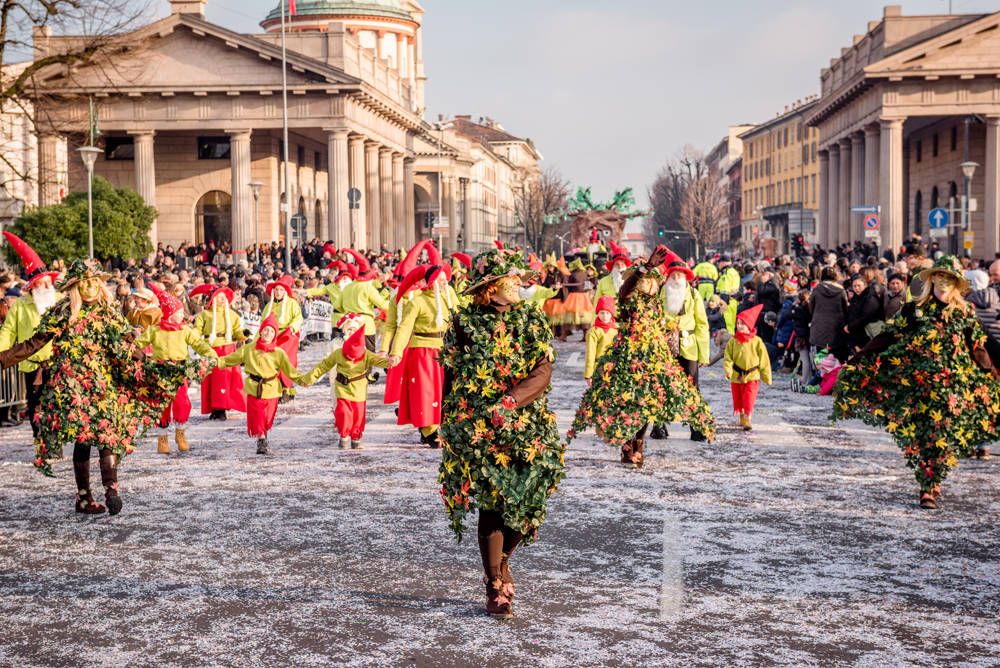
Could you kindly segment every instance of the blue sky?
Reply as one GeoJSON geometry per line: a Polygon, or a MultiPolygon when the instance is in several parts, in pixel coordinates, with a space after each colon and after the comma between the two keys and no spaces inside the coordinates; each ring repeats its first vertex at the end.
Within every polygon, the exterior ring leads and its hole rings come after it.
{"type": "MultiPolygon", "coordinates": [[[[428,118],[462,113],[495,118],[512,134],[533,138],[546,163],[556,167],[575,185],[590,185],[602,199],[624,186],[634,187],[642,202],[658,168],[686,144],[707,150],[724,135],[727,125],[764,121],[795,100],[819,92],[819,70],[882,12],[883,1],[839,0],[835,2],[754,0],[600,0],[423,0],[428,118]]],[[[241,32],[258,32],[257,23],[278,0],[208,0],[207,19],[241,32]]],[[[948,0],[902,0],[903,15],[948,13],[948,0]]],[[[962,13],[997,11],[997,0],[952,0],[953,12],[962,13]]],[[[169,12],[167,0],[155,0],[160,16],[169,12]]]]}

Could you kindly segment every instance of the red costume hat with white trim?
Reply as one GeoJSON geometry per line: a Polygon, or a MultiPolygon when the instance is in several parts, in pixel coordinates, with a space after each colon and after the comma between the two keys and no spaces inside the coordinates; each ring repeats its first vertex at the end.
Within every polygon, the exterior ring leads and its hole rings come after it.
{"type": "Polygon", "coordinates": [[[162,315],[162,321],[168,321],[173,314],[183,309],[183,305],[177,298],[152,284],[149,287],[157,298],[162,315]]]}
{"type": "Polygon", "coordinates": [[[31,291],[34,287],[36,282],[43,277],[48,276],[54,284],[60,273],[47,271],[45,266],[36,252],[24,241],[12,233],[8,232],[3,232],[4,236],[13,247],[21,259],[27,281],[24,289],[31,291]]]}
{"type": "Polygon", "coordinates": [[[337,321],[336,326],[338,329],[342,329],[349,323],[353,321],[357,321],[357,323],[363,326],[365,323],[363,318],[359,315],[355,313],[348,313],[344,315],[337,321]]]}
{"type": "Polygon", "coordinates": [[[189,294],[190,297],[193,297],[204,294],[209,296],[205,304],[214,304],[215,296],[221,292],[226,295],[228,303],[231,305],[235,297],[234,292],[226,286],[210,284],[207,283],[194,287],[189,294]]]}
{"type": "Polygon", "coordinates": [[[689,282],[695,280],[695,276],[691,270],[676,253],[668,249],[668,254],[662,265],[662,271],[667,278],[673,273],[678,271],[683,273],[689,282]]]}
{"type": "Polygon", "coordinates": [[[360,327],[344,342],[342,349],[344,356],[349,360],[353,362],[357,362],[364,358],[366,349],[365,344],[365,334],[364,327],[360,327]]]}
{"type": "Polygon", "coordinates": [[[269,283],[266,288],[266,292],[270,296],[274,287],[280,286],[284,287],[288,296],[291,296],[294,289],[294,280],[292,276],[287,274],[282,276],[276,281],[269,283]]]}
{"type": "Polygon", "coordinates": [[[632,263],[627,249],[614,243],[615,242],[609,240],[609,245],[612,251],[612,255],[606,263],[606,270],[610,272],[616,262],[624,262],[626,267],[626,268],[631,267],[632,263]]]}

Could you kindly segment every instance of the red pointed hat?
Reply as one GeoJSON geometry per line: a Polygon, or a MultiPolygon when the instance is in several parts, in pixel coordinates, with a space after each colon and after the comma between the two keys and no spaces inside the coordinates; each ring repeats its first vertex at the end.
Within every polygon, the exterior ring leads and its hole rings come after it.
{"type": "Polygon", "coordinates": [[[401,281],[411,270],[417,266],[421,254],[426,247],[433,247],[433,241],[430,239],[425,239],[416,243],[407,253],[403,260],[397,265],[393,273],[397,281],[401,281]]]}
{"type": "Polygon", "coordinates": [[[149,287],[157,298],[162,316],[162,321],[167,321],[175,313],[183,308],[183,304],[175,297],[154,285],[150,283],[149,287]]]}
{"type": "Polygon", "coordinates": [[[598,299],[595,309],[595,313],[604,310],[608,311],[614,315],[616,311],[616,306],[614,298],[608,295],[604,295],[598,299]]]}
{"type": "Polygon", "coordinates": [[[48,276],[54,284],[60,273],[46,271],[46,267],[36,252],[24,241],[12,233],[4,231],[3,235],[14,248],[21,260],[27,282],[25,286],[25,290],[32,290],[35,284],[41,277],[48,276]]]}
{"type": "Polygon", "coordinates": [[[431,265],[424,264],[416,267],[409,272],[407,274],[400,283],[396,295],[395,300],[398,305],[405,294],[411,290],[416,289],[418,283],[425,280],[431,265]]]}
{"type": "Polygon", "coordinates": [[[695,279],[694,274],[684,261],[674,252],[668,249],[668,254],[662,265],[664,276],[669,277],[671,273],[679,271],[683,273],[689,282],[695,279]]]}
{"type": "Polygon", "coordinates": [[[470,256],[464,253],[459,252],[455,252],[451,254],[451,258],[458,261],[467,270],[471,268],[471,263],[472,261],[470,256]]]}
{"type": "Polygon", "coordinates": [[[344,343],[342,349],[345,357],[349,360],[355,362],[360,361],[365,355],[365,328],[360,326],[344,343]]]}
{"type": "Polygon", "coordinates": [[[193,297],[204,294],[208,296],[205,304],[212,304],[216,296],[220,291],[224,294],[231,305],[235,297],[234,292],[226,286],[206,283],[195,287],[190,291],[189,296],[193,297]]]}
{"type": "Polygon", "coordinates": [[[270,327],[274,330],[276,335],[280,328],[276,314],[272,311],[261,323],[258,329],[258,333],[266,327],[270,327]]]}
{"type": "Polygon", "coordinates": [[[375,277],[371,271],[371,266],[367,259],[357,251],[351,248],[345,248],[340,250],[341,253],[346,253],[350,255],[355,259],[356,267],[358,274],[355,280],[359,280],[363,281],[367,280],[371,280],[375,277]]]}
{"type": "Polygon", "coordinates": [[[736,318],[744,324],[750,329],[751,333],[756,334],[755,325],[764,306],[763,304],[758,304],[737,314],[736,318]]]}
{"type": "Polygon", "coordinates": [[[609,240],[609,246],[612,250],[612,254],[605,266],[607,271],[611,271],[615,262],[625,262],[626,268],[631,267],[632,263],[627,249],[622,246],[620,246],[609,240]]]}
{"type": "Polygon", "coordinates": [[[291,296],[294,289],[294,280],[292,276],[287,274],[282,276],[276,281],[269,283],[266,288],[266,292],[270,296],[274,287],[279,286],[284,287],[288,296],[291,296]]]}

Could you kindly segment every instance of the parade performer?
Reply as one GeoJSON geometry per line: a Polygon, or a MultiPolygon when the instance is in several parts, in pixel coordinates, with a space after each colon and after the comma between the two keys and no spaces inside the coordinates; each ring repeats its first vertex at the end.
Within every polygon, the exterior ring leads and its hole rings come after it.
{"type": "MultiPolygon", "coordinates": [[[[155,286],[151,285],[151,289],[158,300],[163,317],[160,322],[149,327],[136,339],[135,345],[141,349],[151,346],[154,358],[159,361],[186,362],[189,358],[189,346],[205,358],[218,359],[218,355],[205,339],[184,323],[184,307],[178,299],[155,286]]],[[[173,399],[163,412],[158,427],[167,431],[172,423],[175,429],[175,441],[180,452],[189,451],[189,444],[186,438],[185,426],[190,416],[191,404],[188,394],[188,384],[185,380],[177,390],[173,399]]],[[[168,433],[158,434],[158,454],[166,454],[170,453],[168,433]]]]}
{"type": "Polygon", "coordinates": [[[403,310],[390,351],[391,365],[399,364],[405,351],[406,359],[402,380],[397,423],[401,425],[411,424],[420,430],[422,442],[433,448],[440,447],[438,429],[441,419],[441,402],[443,378],[438,358],[451,312],[447,299],[447,275],[444,266],[422,265],[410,271],[400,286],[396,296],[397,305],[410,289],[420,289],[403,310]]]}
{"type": "Polygon", "coordinates": [[[288,355],[277,343],[280,325],[273,311],[262,322],[256,340],[244,344],[234,352],[219,360],[219,367],[225,369],[242,364],[245,372],[244,389],[247,399],[247,431],[249,436],[257,438],[257,455],[269,455],[268,434],[273,425],[283,386],[282,376],[304,387],[307,383],[304,376],[295,368],[288,355]]]}
{"type": "MultiPolygon", "coordinates": [[[[3,232],[4,236],[16,251],[22,262],[26,282],[23,295],[12,304],[0,330],[0,350],[10,349],[14,344],[26,341],[35,333],[42,314],[56,304],[58,296],[53,284],[59,272],[49,272],[35,251],[25,242],[11,232],[3,232]]],[[[43,364],[52,356],[51,346],[46,345],[18,365],[19,371],[24,374],[27,399],[27,417],[32,426],[33,437],[38,438],[38,427],[34,419],[43,387],[47,383],[48,371],[43,364]]]]}
{"type": "Polygon", "coordinates": [[[75,260],[58,286],[68,296],[43,315],[38,331],[52,336],[52,357],[47,363],[52,374],[42,393],[36,418],[39,427],[36,466],[43,474],[52,475],[51,460],[61,457],[64,443],[74,443],[73,462],[77,493],[75,507],[77,512],[89,514],[104,513],[106,508],[96,502],[90,489],[90,456],[92,447],[99,449],[101,475],[108,512],[113,515],[121,511],[122,503],[118,489],[118,460],[132,452],[136,443],[155,422],[173,399],[182,383],[202,378],[215,363],[212,359],[181,362],[159,362],[145,356],[132,341],[132,327],[124,318],[108,292],[102,267],[93,260],[75,260]]]}
{"type": "Polygon", "coordinates": [[[596,363],[612,345],[617,334],[617,325],[614,320],[615,310],[615,303],[612,297],[605,295],[598,299],[596,307],[597,314],[593,325],[586,335],[586,351],[584,377],[590,387],[596,363]]]}
{"type": "MultiPolygon", "coordinates": [[[[238,345],[247,338],[240,315],[231,305],[234,299],[234,292],[229,287],[204,284],[193,289],[189,295],[207,294],[208,307],[202,310],[195,319],[192,327],[194,331],[208,343],[219,357],[223,357],[235,351],[238,345]]],[[[201,383],[201,414],[210,414],[210,420],[227,420],[227,410],[246,411],[246,398],[243,388],[243,379],[240,367],[234,367],[227,369],[216,369],[201,383]]]]}
{"type": "Polygon", "coordinates": [[[580,258],[576,257],[569,265],[570,275],[568,280],[563,283],[563,295],[564,299],[562,320],[563,326],[561,340],[564,340],[578,328],[584,331],[584,336],[594,317],[594,306],[588,294],[588,286],[590,282],[585,268],[580,258]]]}
{"type": "MultiPolygon", "coordinates": [[[[297,366],[300,332],[304,321],[301,306],[293,296],[294,280],[290,275],[284,275],[276,281],[268,284],[265,289],[270,298],[262,312],[262,322],[274,312],[278,326],[276,345],[284,351],[293,367],[297,366]]],[[[280,397],[281,402],[290,401],[294,396],[293,380],[279,370],[279,378],[283,388],[280,397]]]]}
{"type": "Polygon", "coordinates": [[[486,612],[499,619],[513,616],[514,583],[508,566],[513,551],[521,542],[532,543],[545,516],[545,503],[564,476],[564,445],[560,442],[555,417],[546,406],[554,354],[545,317],[537,308],[519,303],[518,285],[527,272],[519,252],[497,248],[477,256],[469,273],[468,291],[474,302],[459,309],[446,336],[442,358],[446,379],[442,433],[445,443],[439,475],[441,493],[452,528],[461,541],[467,515],[478,508],[478,543],[485,575],[486,612]]]}
{"type": "Polygon", "coordinates": [[[562,296],[562,284],[568,275],[556,261],[550,258],[544,265],[545,273],[541,286],[556,291],[555,296],[549,298],[543,303],[542,310],[546,317],[550,327],[556,337],[564,341],[562,321],[564,308],[562,296]]]}
{"type": "MultiPolygon", "coordinates": [[[[666,276],[661,292],[670,347],[683,370],[690,377],[695,388],[699,388],[699,368],[710,361],[710,331],[704,301],[691,283],[695,280],[694,275],[680,257],[670,251],[664,264],[666,276]]],[[[652,439],[667,438],[666,426],[656,425],[650,433],[652,439]]],[[[690,438],[694,441],[704,441],[703,435],[692,427],[690,438]]]]}
{"type": "Polygon", "coordinates": [[[714,419],[693,381],[679,365],[671,348],[663,312],[663,302],[659,297],[662,263],[673,254],[661,245],[648,260],[627,275],[618,298],[618,334],[611,348],[596,367],[591,386],[585,392],[569,435],[570,440],[590,425],[594,425],[599,436],[611,445],[621,448],[622,464],[638,468],[644,465],[644,438],[649,424],[666,424],[677,420],[687,422],[693,431],[712,441],[715,431],[714,419]]]}
{"type": "MultiPolygon", "coordinates": [[[[402,319],[403,310],[416,293],[409,289],[400,300],[395,299],[399,293],[399,287],[405,278],[418,264],[422,254],[428,246],[433,244],[433,240],[425,239],[414,245],[394,268],[391,276],[387,282],[392,290],[392,297],[389,308],[386,309],[386,317],[378,350],[383,356],[388,356],[395,336],[398,322],[402,319]]],[[[403,351],[401,362],[389,368],[386,375],[386,382],[383,403],[387,405],[398,402],[400,397],[403,373],[405,366],[408,345],[403,351]]]]}
{"type": "Polygon", "coordinates": [[[355,260],[358,274],[355,280],[343,289],[340,302],[342,313],[356,313],[365,320],[365,333],[367,350],[376,351],[376,329],[375,316],[378,309],[387,311],[389,307],[389,301],[382,294],[376,280],[376,276],[366,258],[353,249],[347,248],[340,251],[351,255],[355,260]]]}
{"type": "Polygon", "coordinates": [[[460,295],[460,300],[465,300],[464,290],[467,285],[467,274],[471,266],[471,257],[465,253],[457,252],[453,252],[450,256],[452,260],[452,279],[450,283],[458,295],[460,295]]]}
{"type": "Polygon", "coordinates": [[[612,253],[605,266],[608,274],[599,279],[595,296],[597,300],[605,296],[615,300],[624,281],[623,274],[632,264],[627,249],[609,241],[612,253]]]}
{"type": "Polygon", "coordinates": [[[346,338],[344,345],[329,355],[305,376],[304,384],[310,385],[333,369],[337,370],[333,384],[336,403],[334,413],[336,426],[340,437],[340,449],[363,449],[362,439],[365,427],[369,369],[374,367],[389,368],[389,359],[365,348],[364,320],[356,314],[346,314],[337,325],[346,338]]]}
{"type": "Polygon", "coordinates": [[[864,348],[839,370],[832,419],[857,418],[872,426],[885,427],[902,451],[918,482],[920,507],[930,509],[938,508],[940,484],[960,459],[972,455],[977,444],[1000,439],[996,423],[1000,408],[1000,382],[985,347],[986,337],[978,322],[973,308],[961,295],[969,287],[956,258],[947,254],[918,275],[923,288],[917,300],[906,304],[864,348]]]}
{"type": "Polygon", "coordinates": [[[770,386],[772,379],[770,359],[763,341],[757,334],[755,324],[764,305],[759,304],[738,314],[735,329],[735,335],[726,344],[723,363],[725,376],[731,383],[734,415],[739,415],[740,425],[746,432],[752,429],[751,419],[761,380],[770,386]]]}

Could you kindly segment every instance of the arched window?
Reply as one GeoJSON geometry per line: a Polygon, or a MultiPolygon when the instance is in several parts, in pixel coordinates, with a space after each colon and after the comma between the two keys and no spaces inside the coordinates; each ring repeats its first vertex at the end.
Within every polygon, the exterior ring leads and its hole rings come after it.
{"type": "Polygon", "coordinates": [[[918,190],[915,195],[914,206],[914,221],[913,230],[914,234],[922,235],[923,223],[923,211],[922,192],[918,190]]]}
{"type": "Polygon", "coordinates": [[[314,236],[322,238],[323,223],[322,200],[316,199],[314,207],[314,236]]]}
{"type": "Polygon", "coordinates": [[[224,242],[232,243],[231,206],[231,196],[227,193],[217,190],[213,190],[204,194],[196,204],[195,236],[198,243],[204,243],[214,240],[217,246],[224,242]]]}
{"type": "Polygon", "coordinates": [[[931,200],[930,207],[931,209],[939,207],[939,191],[937,186],[933,186],[931,193],[931,200]]]}

